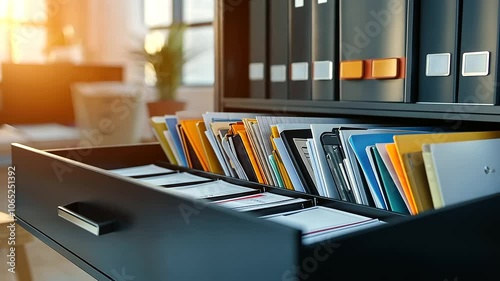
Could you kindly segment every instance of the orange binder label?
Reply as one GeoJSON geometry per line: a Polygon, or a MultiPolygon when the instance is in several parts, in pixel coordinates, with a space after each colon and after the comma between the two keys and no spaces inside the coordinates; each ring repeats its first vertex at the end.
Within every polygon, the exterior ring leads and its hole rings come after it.
{"type": "Polygon", "coordinates": [[[341,62],[340,69],[340,78],[346,80],[358,80],[363,78],[364,74],[364,62],[361,60],[357,61],[345,61],[341,62]]]}
{"type": "Polygon", "coordinates": [[[385,59],[373,60],[372,65],[372,74],[373,78],[378,79],[393,79],[398,77],[399,71],[399,64],[397,59],[393,58],[389,59],[385,59]]]}

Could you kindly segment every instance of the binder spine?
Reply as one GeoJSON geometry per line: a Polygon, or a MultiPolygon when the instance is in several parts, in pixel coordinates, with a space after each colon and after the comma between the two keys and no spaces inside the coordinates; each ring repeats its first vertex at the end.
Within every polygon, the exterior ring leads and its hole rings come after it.
{"type": "Polygon", "coordinates": [[[312,10],[312,4],[313,0],[293,0],[290,2],[291,6],[291,20],[290,24],[291,40],[290,65],[291,79],[290,84],[289,99],[296,100],[311,100],[311,63],[312,45],[311,41],[312,10]]]}
{"type": "Polygon", "coordinates": [[[312,57],[311,61],[312,65],[312,100],[334,100],[338,99],[338,41],[338,0],[321,1],[313,0],[312,3],[312,57]]]}
{"type": "Polygon", "coordinates": [[[253,0],[249,2],[250,22],[250,61],[249,68],[250,90],[250,98],[262,99],[266,98],[268,74],[267,67],[268,63],[267,58],[267,0],[253,0]]]}
{"type": "Polygon", "coordinates": [[[271,99],[288,99],[289,71],[289,8],[290,0],[271,0],[269,3],[269,80],[269,95],[271,99]]]}
{"type": "Polygon", "coordinates": [[[461,9],[460,0],[444,0],[442,1],[420,0],[421,28],[419,35],[420,57],[419,62],[420,66],[419,73],[418,102],[446,103],[453,103],[457,101],[458,65],[458,61],[460,54],[459,49],[460,23],[461,9]]]}
{"type": "Polygon", "coordinates": [[[463,0],[463,12],[461,29],[462,33],[460,62],[460,70],[458,101],[460,103],[487,104],[498,104],[500,100],[498,87],[499,79],[499,60],[498,55],[500,40],[500,1],[497,0],[491,1],[463,0]]]}
{"type": "Polygon", "coordinates": [[[410,99],[405,94],[407,81],[411,78],[407,72],[407,61],[412,62],[412,54],[407,51],[412,48],[407,44],[413,44],[413,40],[408,40],[409,29],[413,28],[408,17],[412,12],[411,5],[414,1],[408,0],[382,0],[378,1],[366,0],[340,0],[340,74],[340,100],[345,101],[403,102],[410,99]]]}

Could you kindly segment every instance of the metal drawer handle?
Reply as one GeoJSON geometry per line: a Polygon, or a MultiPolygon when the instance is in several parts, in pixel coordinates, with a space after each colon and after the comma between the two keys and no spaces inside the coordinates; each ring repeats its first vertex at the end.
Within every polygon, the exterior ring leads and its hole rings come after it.
{"type": "Polygon", "coordinates": [[[112,219],[106,219],[101,216],[99,211],[86,204],[77,202],[64,206],[58,206],[58,216],[75,225],[97,236],[103,235],[114,231],[115,229],[116,221],[112,219]]]}

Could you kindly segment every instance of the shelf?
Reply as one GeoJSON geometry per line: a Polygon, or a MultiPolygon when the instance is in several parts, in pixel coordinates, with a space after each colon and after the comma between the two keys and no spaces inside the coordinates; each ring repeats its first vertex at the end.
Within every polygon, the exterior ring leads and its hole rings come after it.
{"type": "Polygon", "coordinates": [[[234,109],[243,110],[253,110],[266,111],[276,113],[300,113],[353,115],[387,117],[396,117],[458,121],[495,122],[500,122],[500,106],[469,104],[438,104],[392,103],[358,102],[328,101],[308,101],[286,100],[255,99],[237,98],[224,98],[222,102],[224,110],[234,109]]]}

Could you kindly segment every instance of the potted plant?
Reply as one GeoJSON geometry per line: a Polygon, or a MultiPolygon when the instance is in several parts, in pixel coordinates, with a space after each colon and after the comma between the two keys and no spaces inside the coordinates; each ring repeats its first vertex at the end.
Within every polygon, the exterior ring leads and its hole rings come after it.
{"type": "Polygon", "coordinates": [[[184,36],[186,28],[185,24],[173,24],[168,30],[168,35],[163,44],[153,51],[147,49],[141,50],[140,54],[146,62],[148,68],[154,71],[155,79],[156,101],[147,104],[150,117],[169,114],[173,114],[178,111],[184,110],[186,103],[176,100],[178,89],[181,85],[182,73],[182,69],[187,60],[183,47],[184,36]]]}

